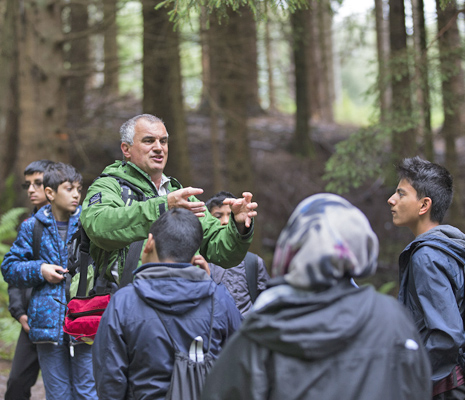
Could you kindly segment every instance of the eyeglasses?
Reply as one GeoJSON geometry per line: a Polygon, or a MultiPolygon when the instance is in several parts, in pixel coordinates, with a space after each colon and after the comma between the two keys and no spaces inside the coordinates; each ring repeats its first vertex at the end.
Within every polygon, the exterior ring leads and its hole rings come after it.
{"type": "Polygon", "coordinates": [[[33,182],[26,182],[22,184],[21,185],[22,189],[27,190],[28,190],[31,185],[32,185],[35,190],[39,189],[43,184],[43,182],[41,181],[37,181],[33,182]]]}

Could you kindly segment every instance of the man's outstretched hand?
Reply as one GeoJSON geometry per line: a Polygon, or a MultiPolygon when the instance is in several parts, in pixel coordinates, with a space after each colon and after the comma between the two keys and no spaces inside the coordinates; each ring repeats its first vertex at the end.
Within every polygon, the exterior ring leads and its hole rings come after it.
{"type": "Polygon", "coordinates": [[[188,200],[190,196],[194,196],[199,195],[203,193],[203,189],[199,188],[186,187],[172,192],[167,195],[168,205],[168,209],[177,208],[184,208],[194,213],[197,217],[201,217],[205,216],[205,212],[206,208],[204,202],[192,202],[188,200]]]}
{"type": "Polygon", "coordinates": [[[242,193],[243,198],[233,199],[235,198],[228,198],[223,201],[223,204],[230,206],[236,225],[240,233],[244,234],[249,227],[251,226],[252,218],[256,217],[257,213],[256,209],[259,205],[255,202],[252,202],[253,193],[247,192],[242,193]]]}

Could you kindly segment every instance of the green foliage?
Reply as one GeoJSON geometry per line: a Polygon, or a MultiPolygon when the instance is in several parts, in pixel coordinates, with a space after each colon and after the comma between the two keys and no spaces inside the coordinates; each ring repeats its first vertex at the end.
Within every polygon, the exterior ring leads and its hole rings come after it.
{"type": "Polygon", "coordinates": [[[380,293],[385,294],[389,294],[397,285],[398,284],[394,281],[390,281],[385,283],[378,289],[379,294],[380,293]]]}
{"type": "Polygon", "coordinates": [[[5,181],[4,189],[0,196],[0,213],[8,210],[12,208],[15,203],[16,199],[16,194],[14,186],[15,178],[14,174],[10,174],[5,181]]]}
{"type": "Polygon", "coordinates": [[[322,179],[329,181],[326,187],[327,191],[341,194],[346,193],[352,188],[357,188],[370,179],[374,180],[383,175],[384,167],[389,159],[389,154],[386,149],[390,135],[390,129],[385,129],[381,126],[371,126],[366,128],[362,128],[357,132],[353,134],[346,140],[337,144],[335,153],[330,158],[326,164],[325,168],[326,172],[322,179]]]}
{"type": "MultiPolygon", "coordinates": [[[[208,13],[217,12],[220,17],[225,17],[227,9],[231,8],[236,11],[243,6],[249,6],[257,19],[259,17],[260,11],[261,1],[253,0],[163,0],[154,8],[158,9],[163,8],[169,8],[168,14],[175,25],[182,21],[188,21],[190,18],[190,12],[193,11],[199,12],[203,6],[208,13]]],[[[270,9],[275,11],[279,9],[286,9],[293,13],[297,9],[308,8],[308,0],[268,0],[267,4],[270,9]]]]}
{"type": "Polygon", "coordinates": [[[14,208],[4,213],[0,218],[0,261],[3,260],[3,257],[9,249],[10,246],[3,242],[11,240],[15,238],[17,234],[16,228],[18,224],[19,219],[22,215],[28,211],[26,208],[14,208]]]}
{"type": "MultiPolygon", "coordinates": [[[[3,279],[3,275],[0,275],[0,358],[12,358],[14,351],[14,344],[19,333],[20,327],[9,314],[8,309],[9,300],[7,291],[8,285],[3,279]]],[[[16,228],[21,216],[28,211],[26,208],[14,208],[0,216],[0,264],[3,260],[3,258],[10,246],[4,243],[15,238],[17,234],[16,228]]]]}

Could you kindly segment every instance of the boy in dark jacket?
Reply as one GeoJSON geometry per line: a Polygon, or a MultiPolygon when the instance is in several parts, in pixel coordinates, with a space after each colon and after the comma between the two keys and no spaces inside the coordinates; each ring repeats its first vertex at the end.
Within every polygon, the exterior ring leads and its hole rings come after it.
{"type": "Polygon", "coordinates": [[[465,345],[465,334],[463,322],[464,302],[465,235],[458,229],[449,225],[442,225],[443,218],[452,201],[453,195],[453,182],[450,174],[443,166],[416,157],[406,159],[397,167],[400,180],[395,193],[388,200],[391,210],[394,225],[409,228],[416,237],[404,250],[399,257],[400,288],[398,298],[411,312],[429,356],[432,366],[433,395],[435,400],[452,399],[465,399],[465,391],[463,371],[463,349],[465,345]]]}
{"type": "Polygon", "coordinates": [[[65,284],[63,275],[66,271],[68,255],[67,242],[76,231],[80,212],[79,204],[82,185],[82,177],[72,166],[61,163],[55,163],[48,166],[44,173],[45,194],[50,204],[41,208],[33,217],[24,222],[12,247],[5,257],[1,267],[5,281],[18,287],[32,287],[33,291],[28,310],[28,320],[30,327],[29,337],[36,345],[47,398],[64,400],[85,399],[97,399],[92,373],[91,348],[85,344],[70,346],[69,337],[63,333],[63,323],[66,307],[65,284]],[[33,231],[36,224],[42,224],[42,230],[38,257],[34,257],[33,231]]]}
{"type": "MultiPolygon", "coordinates": [[[[232,296],[240,312],[244,317],[249,312],[257,296],[266,289],[266,284],[270,277],[266,269],[263,259],[257,255],[249,252],[244,260],[237,266],[227,269],[213,263],[209,263],[212,278],[215,282],[224,284],[232,296]],[[253,278],[247,279],[248,276],[253,278]],[[254,285],[251,289],[250,285],[254,285]]],[[[224,191],[220,191],[209,199],[206,203],[206,207],[215,218],[219,219],[222,225],[228,225],[231,214],[231,207],[222,203],[226,198],[236,198],[232,193],[224,191]]]]}
{"type": "MultiPolygon", "coordinates": [[[[27,310],[31,295],[32,289],[19,288],[9,285],[8,290],[9,300],[9,304],[8,308],[10,313],[21,325],[21,330],[18,339],[12,364],[5,394],[5,400],[25,400],[30,399],[32,386],[36,383],[40,368],[37,354],[36,347],[30,340],[28,336],[29,328],[27,314],[27,310]]],[[[24,173],[25,182],[21,185],[27,193],[29,199],[34,208],[31,217],[42,207],[48,204],[44,191],[43,180],[43,176],[45,168],[54,162],[47,160],[39,160],[31,163],[25,168],[24,173]]]]}
{"type": "Polygon", "coordinates": [[[203,341],[203,352],[207,352],[209,335],[211,329],[211,353],[215,359],[227,340],[241,323],[241,317],[231,297],[223,286],[213,282],[207,272],[208,266],[203,257],[195,255],[203,236],[201,224],[194,214],[185,209],[173,208],[162,215],[151,227],[147,242],[143,252],[143,265],[136,270],[133,283],[122,288],[114,294],[101,320],[93,347],[94,373],[99,400],[140,399],[164,399],[169,388],[174,362],[175,351],[167,330],[181,352],[188,353],[192,342],[200,336],[203,341]]]}

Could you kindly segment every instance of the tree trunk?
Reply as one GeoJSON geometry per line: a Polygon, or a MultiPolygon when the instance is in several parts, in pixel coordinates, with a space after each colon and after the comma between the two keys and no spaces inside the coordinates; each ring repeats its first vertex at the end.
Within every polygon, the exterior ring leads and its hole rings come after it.
{"type": "Polygon", "coordinates": [[[179,52],[179,33],[173,29],[173,23],[169,21],[168,11],[165,7],[155,11],[154,7],[162,0],[142,0],[144,33],[143,44],[143,112],[153,114],[160,118],[164,121],[169,134],[170,158],[166,170],[171,175],[177,178],[185,187],[191,184],[190,166],[185,115],[183,102],[181,68],[179,52]]]}
{"type": "Polygon", "coordinates": [[[87,80],[89,73],[89,35],[86,33],[89,29],[87,5],[79,3],[71,3],[69,7],[70,8],[69,19],[70,32],[75,38],[69,41],[70,48],[67,52],[66,57],[70,65],[69,73],[68,86],[66,93],[68,102],[68,126],[71,132],[73,139],[78,139],[78,132],[85,114],[85,104],[87,80]]]}
{"type": "Polygon", "coordinates": [[[465,111],[464,94],[465,96],[464,78],[464,74],[461,62],[461,54],[462,54],[459,30],[457,24],[457,18],[458,14],[456,2],[452,0],[443,11],[438,0],[436,0],[438,19],[438,41],[440,57],[442,92],[443,103],[444,121],[441,133],[444,137],[446,146],[445,165],[455,179],[454,184],[455,188],[454,199],[451,210],[451,218],[454,222],[459,220],[461,221],[462,214],[461,209],[462,193],[460,182],[458,178],[458,163],[456,147],[456,139],[463,136],[465,131],[465,122],[464,124],[465,111]]]}
{"type": "Polygon", "coordinates": [[[103,0],[103,8],[105,25],[104,38],[104,89],[106,94],[113,96],[117,96],[119,91],[118,79],[119,77],[119,62],[117,38],[118,34],[117,18],[117,0],[103,0]]]}
{"type": "Polygon", "coordinates": [[[318,20],[319,46],[321,50],[321,66],[320,93],[322,94],[321,103],[321,116],[323,121],[329,123],[334,122],[333,108],[334,96],[334,80],[333,59],[332,50],[333,52],[332,37],[332,11],[330,1],[326,0],[320,0],[318,3],[318,20]]]}
{"type": "MultiPolygon", "coordinates": [[[[208,113],[211,99],[210,97],[211,91],[209,85],[213,85],[215,81],[223,81],[228,72],[221,70],[216,70],[213,66],[226,64],[223,59],[224,55],[224,49],[222,46],[222,41],[226,33],[230,31],[229,26],[238,26],[234,28],[236,36],[226,39],[233,47],[241,48],[244,52],[240,58],[231,59],[235,69],[238,69],[241,76],[244,93],[244,98],[246,102],[246,110],[248,116],[259,114],[263,112],[259,102],[258,87],[257,40],[256,23],[254,19],[253,14],[249,7],[244,6],[235,11],[228,9],[227,14],[219,21],[220,16],[216,13],[211,14],[209,19],[210,23],[209,29],[205,30],[206,26],[201,17],[201,23],[202,29],[208,37],[203,43],[209,42],[208,47],[203,46],[202,55],[202,64],[207,65],[206,56],[210,59],[208,63],[209,67],[209,76],[207,77],[204,70],[203,77],[203,86],[202,97],[199,108],[201,112],[208,113]]],[[[221,91],[219,100],[221,108],[225,106],[226,94],[221,91]]]]}
{"type": "Polygon", "coordinates": [[[423,138],[425,155],[428,160],[434,161],[434,157],[433,138],[431,126],[431,110],[429,84],[428,75],[429,65],[426,41],[426,31],[424,13],[424,5],[423,0],[412,0],[412,12],[413,16],[414,32],[413,36],[414,40],[415,56],[415,73],[416,99],[419,115],[419,121],[417,131],[417,135],[423,138]]]}
{"type": "Polygon", "coordinates": [[[19,18],[19,2],[16,0],[8,0],[6,4],[6,9],[1,27],[1,36],[2,42],[0,56],[0,92],[3,96],[0,96],[0,142],[3,144],[0,147],[0,193],[4,193],[4,187],[6,178],[13,172],[17,153],[17,135],[19,122],[18,70],[18,59],[17,44],[18,42],[16,22],[19,18]]]}
{"type": "Polygon", "coordinates": [[[44,158],[59,161],[69,162],[68,147],[68,137],[66,127],[67,112],[66,91],[63,66],[64,60],[62,45],[63,41],[61,13],[62,4],[59,0],[45,2],[38,0],[21,1],[21,14],[18,20],[19,45],[19,107],[21,115],[18,133],[18,161],[22,164],[17,166],[18,175],[22,173],[24,166],[35,160],[44,158]]]}
{"type": "Polygon", "coordinates": [[[295,71],[296,115],[295,130],[293,139],[291,145],[291,149],[294,153],[307,157],[313,156],[315,150],[312,142],[310,138],[310,127],[309,123],[310,113],[310,100],[308,79],[309,75],[309,61],[306,49],[308,48],[310,40],[310,29],[309,25],[311,20],[309,10],[296,10],[291,16],[291,20],[293,40],[293,51],[295,71]]]}
{"type": "Polygon", "coordinates": [[[270,15],[267,8],[268,0],[265,0],[265,13],[266,17],[265,24],[265,38],[264,42],[265,48],[266,62],[268,78],[268,93],[269,111],[273,112],[276,111],[275,87],[273,73],[273,67],[272,50],[270,30],[270,15]]]}
{"type": "Polygon", "coordinates": [[[391,105],[392,94],[391,89],[388,69],[389,51],[389,26],[384,16],[384,10],[385,0],[375,0],[375,10],[376,28],[377,48],[378,70],[378,85],[379,95],[380,117],[380,122],[387,122],[389,110],[391,105]]]}
{"type": "MultiPolygon", "coordinates": [[[[304,48],[308,58],[307,63],[308,83],[307,81],[308,93],[312,94],[309,98],[309,110],[311,121],[322,121],[322,111],[324,99],[321,78],[323,74],[322,63],[322,51],[319,38],[320,37],[318,5],[318,0],[311,0],[309,3],[309,9],[305,11],[308,13],[309,21],[306,21],[305,29],[308,29],[308,34],[304,48]]],[[[299,10],[298,12],[303,12],[299,10]]]]}
{"type": "Polygon", "coordinates": [[[404,0],[389,0],[390,13],[389,14],[390,36],[390,47],[391,51],[390,64],[390,71],[393,101],[392,102],[390,126],[392,126],[392,154],[394,163],[398,163],[399,159],[416,155],[417,149],[415,138],[414,121],[412,117],[411,90],[410,85],[409,62],[405,24],[404,0]]]}

